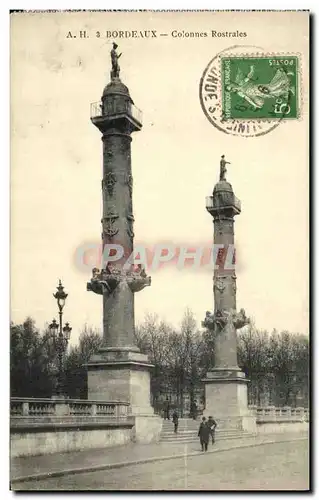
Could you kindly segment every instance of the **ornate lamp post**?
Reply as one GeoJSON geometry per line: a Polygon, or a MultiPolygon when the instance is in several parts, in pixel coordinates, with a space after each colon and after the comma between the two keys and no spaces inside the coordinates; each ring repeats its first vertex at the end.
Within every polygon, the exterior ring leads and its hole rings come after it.
{"type": "Polygon", "coordinates": [[[64,308],[66,299],[68,295],[64,292],[64,288],[62,285],[61,280],[59,280],[59,284],[57,288],[57,292],[53,296],[57,301],[59,312],[59,325],[54,318],[52,322],[49,326],[51,334],[58,357],[58,374],[57,395],[63,395],[62,371],[63,369],[63,356],[67,347],[70,337],[72,329],[67,322],[63,328],[62,325],[63,308],[64,308]]]}

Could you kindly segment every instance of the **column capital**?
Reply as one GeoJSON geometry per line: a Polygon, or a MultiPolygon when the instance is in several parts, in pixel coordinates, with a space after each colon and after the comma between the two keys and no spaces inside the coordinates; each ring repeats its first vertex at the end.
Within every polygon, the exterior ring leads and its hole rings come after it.
{"type": "Polygon", "coordinates": [[[101,295],[106,294],[111,294],[118,285],[126,283],[129,286],[132,292],[138,292],[147,286],[151,286],[151,277],[146,275],[145,268],[141,265],[132,265],[127,269],[122,267],[107,265],[106,268],[101,270],[97,268],[93,268],[91,281],[87,283],[87,290],[101,295]]]}

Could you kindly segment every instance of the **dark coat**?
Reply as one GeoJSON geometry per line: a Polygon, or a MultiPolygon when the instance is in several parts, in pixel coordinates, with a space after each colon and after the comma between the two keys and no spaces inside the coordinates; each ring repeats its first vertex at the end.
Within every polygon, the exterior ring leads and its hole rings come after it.
{"type": "Polygon", "coordinates": [[[174,412],[172,416],[172,420],[174,423],[178,423],[178,416],[177,412],[174,412]]]}
{"type": "Polygon", "coordinates": [[[208,419],[207,424],[208,425],[210,429],[212,434],[214,433],[215,429],[217,426],[217,424],[215,420],[213,419],[208,419]]]}
{"type": "Polygon", "coordinates": [[[207,422],[201,422],[198,433],[199,438],[200,436],[200,441],[206,443],[208,443],[210,434],[211,433],[210,428],[207,424],[207,422]]]}

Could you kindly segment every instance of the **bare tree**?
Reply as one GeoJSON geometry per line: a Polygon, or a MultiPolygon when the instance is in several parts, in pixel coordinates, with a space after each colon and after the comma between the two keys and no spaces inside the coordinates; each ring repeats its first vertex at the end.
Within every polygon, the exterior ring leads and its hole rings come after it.
{"type": "Polygon", "coordinates": [[[150,361],[154,366],[151,373],[151,390],[154,406],[157,406],[159,397],[161,393],[167,393],[167,389],[169,385],[167,366],[169,343],[169,338],[172,331],[170,326],[163,321],[160,322],[157,315],[146,314],[144,322],[135,328],[135,340],[142,353],[147,354],[150,361]]]}

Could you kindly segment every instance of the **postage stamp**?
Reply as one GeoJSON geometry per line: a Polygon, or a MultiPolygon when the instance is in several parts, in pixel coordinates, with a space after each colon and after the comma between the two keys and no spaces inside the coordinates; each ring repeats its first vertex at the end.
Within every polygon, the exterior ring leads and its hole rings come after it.
{"type": "Polygon", "coordinates": [[[282,117],[289,119],[298,118],[298,56],[274,56],[270,57],[221,57],[222,94],[222,107],[224,119],[247,119],[262,118],[275,119],[282,117]]]}
{"type": "Polygon", "coordinates": [[[244,137],[255,137],[263,135],[273,130],[281,123],[289,119],[300,119],[301,95],[301,62],[298,54],[267,53],[262,47],[242,46],[236,46],[230,47],[215,55],[207,65],[201,77],[199,88],[199,94],[201,106],[206,117],[214,127],[227,134],[244,137]]]}

